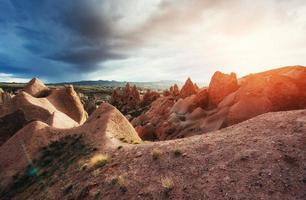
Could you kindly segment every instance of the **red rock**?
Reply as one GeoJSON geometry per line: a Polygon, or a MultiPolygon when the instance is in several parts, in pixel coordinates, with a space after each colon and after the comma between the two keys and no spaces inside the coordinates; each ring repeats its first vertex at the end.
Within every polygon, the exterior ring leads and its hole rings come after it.
{"type": "Polygon", "coordinates": [[[206,88],[202,88],[204,89],[199,90],[195,96],[195,104],[197,107],[206,108],[208,104],[208,90],[206,88]]]}
{"type": "Polygon", "coordinates": [[[112,105],[116,106],[122,113],[126,114],[131,111],[137,109],[140,103],[140,95],[135,85],[131,88],[130,84],[128,83],[127,83],[124,89],[120,91],[119,89],[114,90],[112,94],[111,99],[110,101],[112,105]]]}
{"type": "MultiPolygon", "coordinates": [[[[139,127],[146,125],[144,124],[150,124],[155,127],[155,130],[159,127],[168,119],[171,113],[170,111],[172,107],[175,103],[175,98],[171,96],[166,96],[168,97],[161,97],[154,101],[151,105],[150,109],[145,113],[133,119],[131,123],[132,123],[134,127],[138,127],[137,131],[138,130],[142,131],[143,130],[139,127]]],[[[146,138],[153,138],[157,137],[155,135],[149,136],[146,133],[146,138]]],[[[139,134],[142,135],[141,131],[139,134]]],[[[154,132],[151,133],[155,133],[155,131],[154,132]]]]}
{"type": "Polygon", "coordinates": [[[151,104],[153,102],[160,97],[160,94],[158,92],[147,90],[145,94],[143,96],[141,101],[141,105],[143,106],[147,106],[151,104]]]}
{"type": "Polygon", "coordinates": [[[180,97],[185,98],[192,95],[197,93],[197,89],[193,83],[190,78],[188,78],[185,83],[180,92],[180,97]]]}
{"type": "Polygon", "coordinates": [[[174,84],[174,85],[170,87],[170,93],[172,96],[176,96],[175,97],[180,95],[179,86],[178,88],[177,84],[174,84]]]}
{"type": "Polygon", "coordinates": [[[261,114],[269,112],[286,110],[301,109],[306,109],[306,67],[293,66],[295,67],[287,67],[249,75],[239,80],[240,86],[237,85],[237,80],[235,74],[227,75],[217,72],[212,79],[209,89],[202,89],[197,93],[182,99],[177,100],[172,96],[173,102],[168,104],[165,97],[161,98],[152,104],[151,109],[139,118],[138,125],[150,123],[156,128],[155,132],[159,140],[171,139],[200,134],[229,126],[249,119],[261,114]],[[220,99],[215,102],[218,106],[210,107],[208,102],[212,99],[220,99]]]}
{"type": "Polygon", "coordinates": [[[194,87],[196,92],[199,92],[200,90],[199,86],[195,83],[194,82],[194,87]]]}
{"type": "Polygon", "coordinates": [[[141,139],[146,140],[148,140],[153,141],[157,139],[154,126],[151,125],[151,124],[147,124],[143,126],[139,126],[135,128],[136,131],[141,139]]]}
{"type": "Polygon", "coordinates": [[[209,103],[212,107],[216,107],[226,96],[235,91],[239,88],[237,80],[236,75],[235,73],[231,73],[230,75],[224,74],[218,71],[217,72],[216,71],[211,79],[208,90],[209,102],[209,103]]]}
{"type": "MultiPolygon", "coordinates": [[[[288,68],[282,68],[278,69],[251,75],[244,77],[240,87],[237,91],[232,99],[233,101],[231,104],[227,119],[227,124],[230,125],[238,123],[264,113],[274,111],[292,110],[297,109],[306,108],[306,102],[305,100],[306,96],[305,89],[306,83],[304,80],[306,73],[305,68],[290,67],[288,68]],[[290,76],[293,74],[299,74],[299,76],[290,76]],[[303,72],[305,76],[302,76],[303,72]]],[[[222,102],[220,105],[226,104],[222,102]]]]}

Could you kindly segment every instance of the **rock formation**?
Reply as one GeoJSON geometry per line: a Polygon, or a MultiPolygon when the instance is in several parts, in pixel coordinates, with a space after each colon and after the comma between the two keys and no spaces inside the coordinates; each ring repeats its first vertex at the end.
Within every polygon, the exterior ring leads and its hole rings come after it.
{"type": "Polygon", "coordinates": [[[179,85],[175,84],[174,85],[170,87],[170,93],[172,96],[176,96],[175,97],[180,95],[180,91],[178,86],[179,85]]]}
{"type": "Polygon", "coordinates": [[[132,88],[128,82],[123,90],[116,89],[113,93],[110,100],[111,104],[117,107],[122,113],[126,114],[131,110],[135,110],[139,104],[140,102],[140,95],[135,85],[132,88]]]}
{"type": "Polygon", "coordinates": [[[141,96],[138,90],[135,85],[131,87],[128,82],[123,90],[121,90],[118,88],[113,91],[110,102],[113,105],[122,112],[125,116],[131,120],[146,111],[147,111],[152,102],[159,98],[160,94],[157,92],[148,90],[141,96]]]}
{"type": "Polygon", "coordinates": [[[10,101],[13,96],[13,95],[9,93],[4,91],[0,88],[0,105],[3,104],[4,104],[10,101]]]}
{"type": "Polygon", "coordinates": [[[43,85],[41,81],[37,79],[32,79],[25,89],[14,97],[7,103],[0,107],[0,121],[7,121],[6,119],[14,118],[14,120],[9,120],[6,125],[0,127],[0,141],[4,142],[26,124],[32,121],[38,120],[58,128],[69,128],[77,126],[84,123],[87,119],[87,115],[79,99],[72,86],[67,86],[57,89],[49,89],[43,85]],[[48,90],[48,94],[44,92],[48,90]],[[27,93],[28,90],[31,94],[27,93]]]}
{"type": "MultiPolygon", "coordinates": [[[[305,145],[306,135],[306,68],[298,66],[277,69],[247,76],[238,80],[239,87],[221,99],[219,103],[213,107],[210,100],[211,95],[209,88],[203,88],[184,98],[178,98],[172,95],[157,98],[146,113],[134,118],[132,122],[141,137],[151,140],[163,140],[198,135],[184,139],[161,142],[143,142],[127,119],[114,107],[105,103],[100,105],[85,122],[78,98],[72,87],[52,89],[47,93],[33,93],[35,97],[24,91],[17,95],[0,109],[0,199],[115,199],[256,199],[305,199],[306,195],[305,187],[306,179],[305,173],[306,153],[305,145]],[[292,109],[304,109],[304,110],[282,111],[292,109]]],[[[138,96],[132,92],[133,88],[127,87],[127,93],[138,96]]],[[[212,93],[217,91],[216,86],[212,93]]],[[[30,91],[39,91],[30,88],[30,91]]]]}
{"type": "Polygon", "coordinates": [[[188,78],[180,91],[180,96],[181,98],[185,98],[194,94],[196,94],[198,89],[191,80],[192,79],[188,78]]]}
{"type": "MultiPolygon", "coordinates": [[[[117,148],[117,145],[121,145],[123,143],[140,143],[141,141],[133,127],[123,115],[114,107],[108,104],[102,104],[89,118],[85,124],[73,129],[58,129],[40,121],[33,121],[20,130],[0,147],[0,171],[5,171],[5,174],[0,173],[0,179],[2,180],[2,184],[7,183],[13,175],[25,168],[28,164],[29,158],[33,159],[37,158],[42,147],[47,146],[52,141],[59,140],[69,135],[82,135],[86,143],[99,149],[117,148]]],[[[67,120],[66,118],[62,118],[62,116],[53,116],[53,123],[64,123],[55,118],[59,117],[63,120],[67,120]]]]}
{"type": "MultiPolygon", "coordinates": [[[[286,67],[265,72],[250,75],[237,80],[234,73],[227,75],[217,71],[212,78],[208,88],[204,88],[194,94],[184,98],[176,99],[170,104],[166,104],[159,106],[154,106],[155,102],[153,102],[151,109],[146,113],[135,119],[133,124],[137,129],[141,137],[144,135],[143,139],[152,138],[159,140],[171,139],[189,136],[220,129],[246,120],[261,114],[269,112],[298,109],[306,108],[306,67],[295,66],[293,67],[286,67]],[[154,127],[154,131],[148,131],[142,128],[150,123],[154,127]],[[154,134],[149,137],[149,133],[154,134]],[[159,112],[162,108],[163,112],[159,112]],[[142,131],[145,130],[145,135],[142,131]]],[[[168,99],[163,97],[156,102],[157,105],[168,99]]],[[[189,85],[183,88],[188,88],[193,84],[187,80],[185,85],[189,85]]]]}
{"type": "Polygon", "coordinates": [[[211,106],[216,107],[226,96],[235,91],[239,88],[235,72],[228,75],[217,71],[217,73],[216,71],[211,79],[208,89],[209,98],[209,102],[211,106]]]}
{"type": "MultiPolygon", "coordinates": [[[[33,122],[25,127],[0,148],[0,173],[0,194],[0,199],[23,199],[27,197],[34,200],[47,199],[163,199],[266,199],[305,199],[305,172],[304,168],[306,160],[305,140],[306,124],[306,110],[268,113],[225,129],[185,139],[134,145],[122,143],[113,135],[118,131],[127,134],[131,129],[124,129],[117,125],[117,122],[125,128],[128,123],[120,113],[111,107],[102,105],[84,125],[75,129],[67,130],[61,130],[50,128],[47,124],[40,122],[33,122]],[[93,169],[89,164],[92,159],[102,154],[110,158],[93,169]],[[33,165],[27,164],[27,156],[33,159],[33,165]],[[85,149],[86,154],[79,154],[80,149],[85,149]],[[69,135],[72,140],[64,142],[69,135]],[[28,170],[22,170],[29,165],[28,170]],[[71,151],[70,146],[76,147],[71,151]],[[67,151],[59,151],[63,148],[67,151]],[[14,181],[10,182],[12,176],[14,181]]],[[[135,136],[135,132],[131,131],[130,135],[135,136]]]]}
{"type": "Polygon", "coordinates": [[[33,78],[25,87],[23,90],[25,92],[31,95],[31,96],[39,98],[39,97],[43,97],[47,96],[50,90],[48,87],[46,87],[42,81],[36,78],[33,78]]]}
{"type": "Polygon", "coordinates": [[[151,105],[151,103],[160,97],[160,94],[158,92],[147,90],[145,94],[143,96],[140,104],[142,105],[140,106],[147,106],[151,105]]]}

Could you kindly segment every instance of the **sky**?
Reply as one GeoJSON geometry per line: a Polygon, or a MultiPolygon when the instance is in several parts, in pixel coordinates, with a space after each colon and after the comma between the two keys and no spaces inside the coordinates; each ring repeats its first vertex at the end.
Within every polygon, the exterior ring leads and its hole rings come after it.
{"type": "Polygon", "coordinates": [[[278,67],[293,65],[306,65],[306,0],[149,0],[9,0],[0,0],[0,82],[5,81],[25,82],[33,77],[37,77],[47,82],[55,82],[89,80],[148,81],[171,80],[184,81],[188,77],[197,82],[208,82],[213,73],[218,70],[226,73],[236,72],[238,77],[248,74],[278,67]]]}

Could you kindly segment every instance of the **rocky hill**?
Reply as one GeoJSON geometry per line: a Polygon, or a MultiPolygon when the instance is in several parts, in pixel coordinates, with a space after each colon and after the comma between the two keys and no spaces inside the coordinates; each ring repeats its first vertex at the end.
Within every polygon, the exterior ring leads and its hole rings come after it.
{"type": "Polygon", "coordinates": [[[146,140],[165,140],[186,137],[220,129],[246,120],[261,114],[269,112],[282,111],[306,108],[306,68],[302,66],[290,66],[250,75],[237,79],[234,73],[228,75],[220,72],[216,72],[211,79],[208,88],[197,89],[189,78],[180,91],[179,95],[170,94],[155,101],[147,112],[134,119],[132,123],[142,138],[146,140]]]}
{"type": "Polygon", "coordinates": [[[141,123],[135,130],[131,124],[118,109],[106,103],[102,104],[88,117],[78,96],[71,85],[51,90],[37,79],[33,79],[22,91],[0,107],[0,199],[32,199],[36,200],[49,199],[196,199],[306,199],[306,112],[305,108],[306,94],[306,78],[305,67],[295,66],[250,75],[239,79],[233,74],[228,75],[218,72],[214,75],[208,88],[198,88],[189,78],[181,91],[175,86],[154,101],[147,112],[135,119],[133,123],[141,123]],[[186,138],[154,142],[143,141],[139,136],[163,140],[191,136],[186,138]],[[153,134],[158,130],[162,135],[153,134]]]}
{"type": "MultiPolygon", "coordinates": [[[[11,183],[2,185],[1,199],[302,199],[306,199],[306,176],[305,172],[306,162],[306,110],[300,110],[265,114],[239,124],[215,132],[183,139],[160,142],[135,144],[128,144],[117,140],[111,145],[107,145],[113,136],[105,137],[109,133],[115,133],[119,129],[98,130],[98,119],[93,118],[89,124],[74,130],[64,130],[50,129],[48,125],[36,122],[29,125],[15,137],[0,147],[1,169],[1,177],[2,183],[12,171],[17,170],[12,177],[11,183]],[[24,146],[17,143],[17,137],[30,132],[26,129],[34,131],[36,126],[37,134],[45,137],[44,143],[33,142],[34,136],[28,136],[24,146]],[[16,168],[28,159],[27,151],[31,160],[26,169],[20,170],[16,168]]],[[[110,120],[116,122],[116,117],[107,114],[110,120]]],[[[108,127],[116,127],[116,124],[109,124],[108,127]]],[[[105,125],[104,116],[102,111],[101,116],[105,125]]]]}

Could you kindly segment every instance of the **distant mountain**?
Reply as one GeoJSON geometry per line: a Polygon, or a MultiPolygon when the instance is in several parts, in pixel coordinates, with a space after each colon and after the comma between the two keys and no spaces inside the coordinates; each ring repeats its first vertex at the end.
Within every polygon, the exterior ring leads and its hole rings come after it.
{"type": "Polygon", "coordinates": [[[183,84],[183,82],[172,80],[168,80],[152,82],[133,82],[121,81],[117,81],[111,80],[113,81],[103,80],[89,81],[83,80],[85,81],[72,82],[68,82],[49,84],[52,85],[62,85],[69,84],[77,86],[95,86],[114,87],[123,87],[128,83],[132,84],[130,85],[135,85],[138,87],[140,87],[150,89],[167,89],[171,86],[175,84],[178,84],[178,86],[182,86],[183,84]]]}

